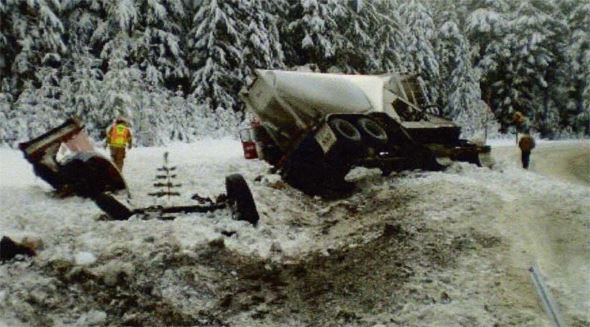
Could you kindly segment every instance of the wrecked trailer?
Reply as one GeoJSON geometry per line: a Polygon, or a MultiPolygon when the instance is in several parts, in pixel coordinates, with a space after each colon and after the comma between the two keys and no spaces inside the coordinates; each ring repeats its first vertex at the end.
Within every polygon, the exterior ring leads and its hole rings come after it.
{"type": "Polygon", "coordinates": [[[251,129],[242,130],[240,135],[244,144],[245,155],[249,158],[257,157],[263,159],[279,170],[283,179],[292,186],[312,195],[322,195],[327,196],[352,190],[353,185],[345,181],[346,174],[355,166],[378,168],[386,175],[392,172],[410,169],[441,170],[450,162],[456,160],[481,165],[480,156],[490,152],[490,147],[460,139],[461,128],[449,120],[427,113],[428,104],[421,85],[415,76],[394,74],[380,75],[348,75],[268,70],[256,70],[256,77],[252,84],[240,94],[247,108],[256,118],[251,129]]]}
{"type": "Polygon", "coordinates": [[[74,194],[84,197],[93,197],[103,192],[112,191],[126,190],[127,186],[122,174],[110,160],[99,153],[95,151],[84,129],[84,125],[78,120],[74,118],[69,118],[61,125],[29,141],[19,144],[19,149],[23,152],[25,159],[31,163],[35,174],[53,187],[61,196],[74,194]],[[69,153],[58,159],[58,153],[67,152],[69,153]]]}
{"type": "Polygon", "coordinates": [[[221,194],[217,196],[215,200],[202,197],[196,194],[191,198],[200,204],[194,205],[168,206],[157,205],[141,208],[136,208],[130,204],[117,198],[115,195],[109,192],[102,193],[93,198],[98,207],[105,212],[110,220],[127,220],[134,216],[143,219],[149,219],[172,220],[177,217],[169,215],[172,214],[204,213],[226,208],[231,211],[233,219],[240,220],[248,222],[256,227],[260,218],[250,189],[246,181],[242,175],[238,174],[227,175],[225,180],[226,194],[221,194]]]}
{"type": "Polygon", "coordinates": [[[126,182],[121,173],[112,161],[95,151],[90,140],[84,130],[84,125],[78,120],[74,118],[69,118],[61,125],[29,141],[20,143],[19,147],[27,161],[31,162],[35,174],[53,187],[60,196],[75,195],[91,198],[100,209],[104,211],[110,220],[126,220],[135,215],[145,218],[170,219],[175,218],[166,214],[177,213],[207,212],[225,208],[229,208],[234,219],[247,221],[253,225],[257,225],[259,217],[249,186],[241,174],[228,175],[225,180],[227,193],[217,197],[215,201],[194,195],[193,199],[198,201],[199,205],[169,206],[155,206],[144,208],[136,208],[116,197],[116,192],[125,190],[129,199],[130,195],[126,182]],[[58,158],[61,152],[67,152],[63,157],[58,158]]]}

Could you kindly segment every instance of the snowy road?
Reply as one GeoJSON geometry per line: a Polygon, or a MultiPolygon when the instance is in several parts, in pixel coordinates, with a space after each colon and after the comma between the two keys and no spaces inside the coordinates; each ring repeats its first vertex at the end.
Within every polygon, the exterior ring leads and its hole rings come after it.
{"type": "MultiPolygon", "coordinates": [[[[568,197],[575,188],[590,193],[590,143],[586,142],[558,142],[547,144],[542,144],[532,152],[532,160],[530,170],[534,173],[550,177],[563,183],[558,186],[565,193],[556,198],[546,187],[537,188],[531,182],[529,190],[517,184],[512,190],[512,195],[520,200],[511,201],[502,211],[507,215],[500,221],[498,228],[504,230],[512,240],[511,254],[513,266],[516,270],[521,269],[524,264],[538,263],[542,269],[558,297],[558,302],[566,311],[577,310],[581,314],[590,312],[590,211],[584,211],[585,215],[577,216],[578,211],[587,206],[587,202],[581,206],[577,201],[584,201],[584,198],[568,197]]],[[[519,165],[520,153],[515,146],[496,148],[494,157],[519,165]]],[[[576,325],[576,320],[570,315],[570,325],[576,325]]]]}
{"type": "MultiPolygon", "coordinates": [[[[537,173],[568,182],[585,185],[590,185],[590,142],[586,141],[570,142],[561,142],[541,143],[532,153],[530,170],[537,173]]],[[[520,157],[520,152],[516,146],[503,145],[494,149],[494,156],[513,163],[518,164],[520,157]]]]}
{"type": "Polygon", "coordinates": [[[357,169],[348,176],[359,185],[359,191],[347,200],[329,201],[307,197],[287,186],[261,162],[243,160],[239,143],[232,141],[205,141],[194,144],[131,150],[124,172],[137,206],[153,204],[151,183],[164,151],[169,150],[172,164],[178,167],[183,196],[176,203],[186,203],[195,191],[209,197],[223,192],[223,176],[242,171],[252,188],[262,218],[258,229],[232,220],[225,210],[205,215],[193,214],[166,222],[157,220],[116,222],[99,221],[101,213],[90,201],[78,198],[58,199],[50,195],[48,186],[33,176],[30,167],[17,151],[0,149],[0,233],[18,240],[27,235],[43,239],[45,247],[34,260],[0,265],[0,324],[11,326],[44,325],[72,326],[137,324],[141,325],[330,326],[372,326],[376,324],[400,326],[551,326],[539,303],[526,268],[538,262],[569,326],[580,327],[590,325],[590,191],[587,164],[588,142],[542,142],[533,153],[531,171],[519,169],[519,154],[512,145],[493,148],[499,164],[492,170],[457,163],[444,172],[406,172],[384,178],[375,170],[357,169]]]}

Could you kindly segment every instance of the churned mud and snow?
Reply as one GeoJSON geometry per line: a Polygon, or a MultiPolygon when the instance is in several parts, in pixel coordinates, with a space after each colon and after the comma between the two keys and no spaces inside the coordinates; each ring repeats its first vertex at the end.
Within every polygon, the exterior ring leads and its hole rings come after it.
{"type": "Polygon", "coordinates": [[[530,279],[528,268],[537,263],[569,327],[590,325],[590,147],[586,141],[543,142],[533,151],[530,171],[519,169],[519,154],[513,144],[496,145],[493,154],[497,162],[492,170],[456,162],[444,172],[403,172],[383,178],[377,170],[356,169],[347,177],[357,183],[358,191],[347,199],[329,201],[308,197],[288,186],[262,162],[243,160],[239,141],[217,140],[159,148],[136,148],[129,153],[124,171],[131,193],[130,203],[138,207],[167,203],[148,197],[164,152],[170,151],[170,164],[176,166],[181,196],[169,201],[174,204],[195,204],[192,194],[213,197],[224,192],[224,176],[241,172],[250,184],[261,216],[258,228],[232,219],[227,209],[205,214],[178,215],[174,221],[149,220],[107,221],[91,200],[75,197],[58,199],[47,184],[33,175],[31,167],[17,150],[0,149],[0,233],[19,241],[26,237],[42,241],[43,247],[34,258],[0,264],[0,325],[15,326],[47,325],[66,326],[171,325],[212,326],[550,326],[530,279]]]}

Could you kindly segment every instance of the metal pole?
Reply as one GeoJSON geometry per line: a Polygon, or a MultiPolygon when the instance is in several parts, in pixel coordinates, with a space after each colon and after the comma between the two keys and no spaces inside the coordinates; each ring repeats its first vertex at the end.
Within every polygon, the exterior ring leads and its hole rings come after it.
{"type": "Polygon", "coordinates": [[[534,285],[536,289],[545,311],[548,315],[554,326],[559,327],[564,327],[566,326],[556,304],[543,280],[539,269],[536,264],[529,268],[529,272],[531,273],[531,277],[534,285]]]}

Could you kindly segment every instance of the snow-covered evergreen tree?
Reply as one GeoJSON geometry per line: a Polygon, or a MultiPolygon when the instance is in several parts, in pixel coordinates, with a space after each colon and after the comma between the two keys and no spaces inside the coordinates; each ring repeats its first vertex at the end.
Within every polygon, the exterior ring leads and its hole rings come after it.
{"type": "Polygon", "coordinates": [[[7,76],[13,81],[9,84],[14,88],[13,93],[19,93],[26,80],[34,80],[40,67],[45,66],[58,67],[62,61],[62,55],[67,51],[63,40],[64,26],[59,18],[60,2],[56,1],[38,0],[21,1],[17,0],[5,0],[0,3],[0,72],[3,77],[7,76]]]}
{"type": "Polygon", "coordinates": [[[63,110],[67,112],[81,118],[85,123],[87,130],[91,131],[91,136],[100,137],[100,132],[102,132],[108,119],[103,111],[104,94],[103,93],[103,84],[102,80],[103,76],[100,66],[102,61],[96,58],[83,48],[79,48],[76,53],[71,54],[71,60],[73,64],[73,71],[68,75],[63,77],[60,83],[61,93],[60,102],[63,110]]]}
{"type": "Polygon", "coordinates": [[[243,66],[242,68],[245,79],[243,84],[247,85],[251,82],[254,75],[254,69],[258,68],[269,69],[275,69],[284,68],[284,64],[285,58],[279,38],[278,19],[272,12],[272,6],[268,0],[249,0],[240,2],[242,6],[241,10],[244,16],[242,19],[248,22],[244,33],[243,66]]]}
{"type": "Polygon", "coordinates": [[[377,69],[381,72],[391,72],[395,71],[399,72],[405,70],[408,55],[403,42],[408,37],[404,34],[409,31],[403,28],[398,15],[395,9],[399,6],[395,1],[377,1],[372,3],[375,7],[376,12],[372,24],[370,32],[371,37],[375,40],[375,55],[378,60],[379,68],[377,69]]]}
{"type": "Polygon", "coordinates": [[[284,40],[291,43],[291,47],[296,50],[293,57],[287,57],[287,64],[291,66],[298,66],[306,64],[314,64],[323,72],[327,71],[332,65],[337,48],[341,46],[343,39],[341,35],[338,31],[338,27],[333,14],[334,7],[342,5],[330,0],[297,0],[295,4],[291,6],[289,15],[292,19],[288,24],[287,29],[287,33],[284,40]]]}
{"type": "Polygon", "coordinates": [[[565,11],[571,31],[569,39],[570,46],[567,51],[567,59],[570,64],[569,69],[570,91],[567,93],[569,101],[565,115],[565,124],[572,126],[575,130],[586,134],[590,134],[590,2],[578,1],[569,0],[571,1],[564,1],[568,6],[565,11]]]}
{"type": "Polygon", "coordinates": [[[375,41],[371,34],[372,28],[376,24],[377,16],[376,8],[373,3],[366,3],[363,5],[351,6],[345,2],[334,2],[332,12],[337,28],[338,34],[341,35],[340,41],[335,46],[333,65],[331,70],[339,72],[352,73],[365,73],[376,71],[380,65],[376,57],[375,48],[375,41]]]}
{"type": "Polygon", "coordinates": [[[146,107],[146,94],[153,90],[153,85],[144,81],[142,72],[137,66],[130,66],[126,60],[128,48],[128,41],[125,37],[120,37],[117,42],[110,43],[110,47],[106,48],[110,57],[108,61],[109,71],[104,75],[102,88],[103,100],[101,103],[101,107],[96,114],[96,124],[104,126],[105,129],[117,116],[121,115],[129,118],[132,123],[137,144],[147,145],[157,143],[153,136],[159,126],[155,125],[151,126],[149,124],[152,120],[150,116],[154,115],[153,108],[150,104],[146,107]]]}
{"type": "Polygon", "coordinates": [[[10,119],[13,113],[12,108],[12,97],[10,93],[0,90],[0,145],[5,144],[12,145],[15,140],[12,129],[13,129],[12,122],[10,119]]]}
{"type": "Polygon", "coordinates": [[[193,94],[200,102],[205,104],[212,111],[220,112],[225,110],[231,112],[238,108],[237,95],[240,89],[244,77],[239,69],[243,64],[243,52],[244,38],[242,32],[247,29],[240,17],[240,5],[238,1],[215,0],[204,0],[199,6],[193,20],[194,26],[190,33],[189,48],[193,73],[192,80],[193,94]]]}
{"type": "Polygon", "coordinates": [[[8,129],[12,135],[10,139],[16,143],[21,142],[40,135],[44,133],[48,130],[60,124],[68,115],[60,108],[59,97],[60,92],[58,71],[54,68],[44,67],[37,72],[36,77],[42,83],[40,87],[36,88],[30,80],[26,82],[25,88],[14,105],[14,109],[9,112],[8,117],[10,124],[8,129]]]}
{"type": "Polygon", "coordinates": [[[493,99],[493,85],[502,80],[501,65],[503,64],[504,58],[510,55],[504,43],[504,37],[508,29],[508,18],[505,13],[508,7],[504,0],[487,0],[483,1],[473,0],[467,0],[465,4],[469,13],[466,18],[466,34],[473,48],[473,61],[481,76],[482,94],[484,101],[494,108],[497,103],[492,103],[493,99]]]}
{"type": "Polygon", "coordinates": [[[559,109],[549,103],[548,94],[550,85],[547,79],[549,71],[556,65],[556,53],[551,51],[552,41],[555,36],[555,31],[551,28],[555,20],[548,14],[538,9],[530,1],[523,1],[509,23],[509,30],[504,39],[507,49],[503,57],[503,65],[500,76],[501,82],[494,86],[495,98],[500,100],[496,105],[496,113],[508,120],[514,111],[519,111],[530,118],[534,127],[541,130],[545,135],[558,127],[559,119],[559,109]]]}
{"type": "Polygon", "coordinates": [[[178,23],[184,19],[185,12],[181,2],[177,1],[170,2],[161,0],[143,0],[136,1],[138,12],[137,22],[131,34],[131,40],[130,59],[133,63],[137,63],[139,68],[145,72],[147,80],[156,85],[167,81],[172,82],[174,87],[178,86],[178,81],[188,77],[189,73],[184,61],[180,44],[184,29],[178,23]]]}
{"type": "Polygon", "coordinates": [[[437,36],[437,53],[442,77],[439,102],[443,109],[443,114],[457,122],[462,128],[463,135],[467,137],[485,133],[485,129],[493,120],[493,116],[487,105],[482,101],[478,75],[471,62],[471,57],[469,43],[459,29],[455,22],[449,21],[442,25],[437,36]]]}
{"type": "Polygon", "coordinates": [[[439,67],[432,43],[435,33],[435,26],[429,9],[417,0],[411,0],[402,4],[398,9],[399,15],[406,28],[404,44],[403,48],[406,53],[406,58],[404,64],[407,71],[419,75],[424,82],[427,94],[426,95],[430,103],[436,103],[438,98],[438,91],[435,86],[439,78],[439,67]]]}

